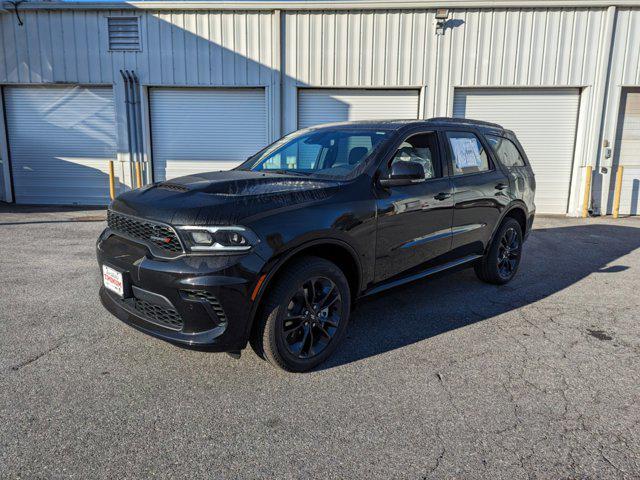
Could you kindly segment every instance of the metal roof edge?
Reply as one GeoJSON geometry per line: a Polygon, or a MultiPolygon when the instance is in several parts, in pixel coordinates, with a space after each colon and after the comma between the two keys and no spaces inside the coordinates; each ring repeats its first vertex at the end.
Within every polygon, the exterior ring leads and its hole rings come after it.
{"type": "MultiPolygon", "coordinates": [[[[612,6],[619,7],[640,7],[640,0],[482,0],[347,0],[330,1],[326,0],[291,0],[269,1],[244,0],[234,1],[137,1],[87,2],[71,1],[55,1],[26,1],[20,4],[19,10],[119,10],[128,9],[151,10],[264,10],[268,11],[279,10],[349,10],[400,9],[432,9],[439,8],[460,9],[475,8],[479,9],[512,8],[603,8],[612,6]]],[[[0,5],[0,12],[10,12],[5,1],[3,10],[0,5]]]]}

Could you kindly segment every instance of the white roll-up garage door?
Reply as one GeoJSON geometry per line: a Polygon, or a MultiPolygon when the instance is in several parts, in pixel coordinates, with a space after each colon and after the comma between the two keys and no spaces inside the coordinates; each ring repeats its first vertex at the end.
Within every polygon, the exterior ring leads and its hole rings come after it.
{"type": "Polygon", "coordinates": [[[6,87],[4,91],[8,139],[15,199],[17,203],[38,204],[68,204],[98,205],[109,203],[108,160],[116,159],[115,120],[112,89],[103,87],[93,88],[75,87],[6,87]]]}
{"type": "Polygon", "coordinates": [[[515,132],[527,153],[536,176],[537,186],[535,200],[538,213],[566,214],[570,188],[579,104],[579,90],[574,88],[549,88],[531,89],[455,89],[453,116],[495,122],[515,132]]]}
{"type": "Polygon", "coordinates": [[[298,91],[298,129],[324,123],[345,121],[368,120],[406,119],[418,119],[419,90],[376,90],[354,89],[311,89],[303,88],[298,91]]]}
{"type": "MultiPolygon", "coordinates": [[[[619,213],[623,214],[640,215],[640,89],[625,89],[621,98],[621,104],[616,145],[616,160],[614,164],[624,166],[621,191],[619,213]]],[[[614,175],[618,172],[614,168],[614,175]]]]}
{"type": "Polygon", "coordinates": [[[267,130],[265,96],[264,89],[235,88],[231,89],[213,88],[155,88],[150,90],[150,109],[154,180],[159,181],[196,173],[229,169],[234,167],[265,146],[267,139],[267,130]]]}

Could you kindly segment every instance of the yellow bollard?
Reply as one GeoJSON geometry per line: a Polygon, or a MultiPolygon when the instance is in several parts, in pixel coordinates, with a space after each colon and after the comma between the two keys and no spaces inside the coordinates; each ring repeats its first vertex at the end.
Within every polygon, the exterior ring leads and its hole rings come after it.
{"type": "Polygon", "coordinates": [[[614,193],[613,212],[613,218],[618,218],[619,214],[620,201],[622,184],[623,173],[624,167],[619,165],[616,177],[615,188],[614,193]]]}
{"type": "Polygon", "coordinates": [[[136,162],[135,166],[136,172],[136,176],[137,188],[140,188],[142,185],[141,166],[140,162],[136,162]]]}
{"type": "Polygon", "coordinates": [[[592,166],[586,166],[586,172],[585,187],[583,201],[582,214],[582,218],[588,218],[588,212],[590,200],[590,193],[592,177],[592,166]]]}
{"type": "Polygon", "coordinates": [[[109,190],[110,198],[112,201],[115,197],[115,179],[114,168],[114,164],[113,160],[109,160],[109,190]]]}

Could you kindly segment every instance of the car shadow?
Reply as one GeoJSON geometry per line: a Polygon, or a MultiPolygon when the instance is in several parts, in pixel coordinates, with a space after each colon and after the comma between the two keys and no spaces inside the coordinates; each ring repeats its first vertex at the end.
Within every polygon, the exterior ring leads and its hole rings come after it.
{"type": "Polygon", "coordinates": [[[623,262],[610,265],[640,246],[640,221],[637,227],[613,225],[581,225],[533,230],[524,248],[523,260],[517,275],[511,283],[503,286],[490,285],[480,282],[471,269],[441,275],[403,286],[361,301],[353,312],[346,339],[334,354],[318,369],[326,369],[346,364],[410,345],[450,331],[476,323],[539,301],[576,283],[593,273],[610,274],[629,269],[623,262]]]}

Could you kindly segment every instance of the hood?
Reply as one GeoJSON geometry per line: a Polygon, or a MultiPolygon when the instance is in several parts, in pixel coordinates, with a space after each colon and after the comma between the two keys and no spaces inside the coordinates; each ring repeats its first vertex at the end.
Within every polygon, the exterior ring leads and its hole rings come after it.
{"type": "Polygon", "coordinates": [[[250,217],[277,209],[296,208],[302,204],[306,204],[329,198],[342,182],[329,180],[320,180],[301,176],[285,175],[261,172],[231,170],[233,171],[211,172],[181,177],[123,193],[114,200],[111,207],[115,211],[175,225],[231,225],[240,223],[250,217]]]}

